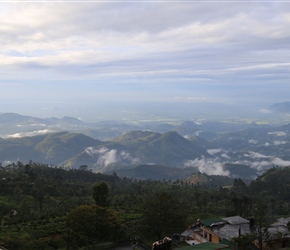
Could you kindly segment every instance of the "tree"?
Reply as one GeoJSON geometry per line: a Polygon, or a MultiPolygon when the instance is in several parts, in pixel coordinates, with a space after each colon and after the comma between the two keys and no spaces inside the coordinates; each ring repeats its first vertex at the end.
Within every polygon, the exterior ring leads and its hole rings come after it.
{"type": "Polygon", "coordinates": [[[121,230],[121,225],[119,219],[114,211],[109,208],[107,208],[95,205],[91,206],[87,205],[81,205],[70,212],[67,216],[67,227],[71,230],[73,239],[81,245],[93,242],[101,242],[108,241],[116,239],[120,236],[121,230]]]}
{"type": "Polygon", "coordinates": [[[107,202],[109,190],[108,184],[104,182],[102,182],[95,184],[93,187],[93,197],[95,201],[96,205],[103,206],[108,206],[108,200],[107,202]]]}
{"type": "Polygon", "coordinates": [[[36,181],[31,191],[31,194],[34,198],[36,202],[36,210],[42,210],[44,197],[43,184],[43,180],[40,179],[36,181]]]}
{"type": "Polygon", "coordinates": [[[255,227],[254,236],[258,241],[259,249],[263,249],[263,241],[267,241],[269,237],[268,227],[268,223],[266,218],[267,212],[267,207],[265,204],[261,203],[257,203],[257,204],[254,211],[255,223],[255,227]]]}
{"type": "Polygon", "coordinates": [[[232,240],[232,241],[236,246],[237,248],[236,249],[244,250],[245,249],[252,249],[253,245],[253,238],[251,234],[244,234],[246,235],[241,235],[238,237],[234,237],[232,240]]]}
{"type": "Polygon", "coordinates": [[[88,171],[88,166],[86,165],[80,165],[79,168],[80,171],[88,171]]]}
{"type": "Polygon", "coordinates": [[[234,179],[233,187],[232,190],[237,193],[241,193],[246,194],[249,192],[248,189],[247,185],[245,184],[243,180],[239,178],[240,179],[234,179]]]}
{"type": "Polygon", "coordinates": [[[153,236],[157,237],[157,241],[163,237],[168,235],[165,234],[170,234],[183,230],[185,226],[186,216],[182,211],[181,204],[179,200],[165,192],[158,192],[147,197],[146,198],[142,206],[142,210],[143,214],[142,219],[142,224],[146,226],[146,231],[153,236]]]}

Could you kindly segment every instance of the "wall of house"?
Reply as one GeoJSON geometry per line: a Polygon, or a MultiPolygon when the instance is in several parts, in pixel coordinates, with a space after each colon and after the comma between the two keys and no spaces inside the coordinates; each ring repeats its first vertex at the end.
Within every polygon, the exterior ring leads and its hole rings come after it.
{"type": "Polygon", "coordinates": [[[203,232],[202,233],[203,237],[208,241],[214,243],[218,243],[220,242],[220,238],[211,230],[205,227],[202,227],[203,232]]]}
{"type": "Polygon", "coordinates": [[[287,250],[290,246],[290,239],[286,238],[282,238],[284,239],[279,239],[273,240],[268,242],[267,245],[271,247],[270,248],[275,250],[278,249],[287,248],[287,250]]]}
{"type": "Polygon", "coordinates": [[[202,236],[197,233],[193,233],[193,239],[201,243],[207,242],[207,240],[202,237],[202,236]]]}
{"type": "Polygon", "coordinates": [[[210,242],[215,243],[219,243],[219,241],[220,241],[218,236],[214,234],[208,233],[207,236],[207,240],[210,242]]]}

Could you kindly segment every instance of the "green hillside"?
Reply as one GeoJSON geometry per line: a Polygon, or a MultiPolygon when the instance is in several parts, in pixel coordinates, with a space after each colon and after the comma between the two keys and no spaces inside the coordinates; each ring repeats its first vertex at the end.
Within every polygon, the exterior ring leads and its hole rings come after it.
{"type": "Polygon", "coordinates": [[[275,199],[281,199],[285,200],[289,199],[290,201],[290,166],[288,167],[274,167],[266,171],[263,175],[259,176],[256,180],[251,183],[250,187],[249,187],[252,192],[256,194],[258,193],[262,193],[266,197],[272,197],[275,199]]]}
{"type": "Polygon", "coordinates": [[[47,156],[44,157],[48,160],[51,160],[53,164],[57,164],[61,162],[65,159],[72,157],[81,152],[87,147],[92,146],[97,146],[101,144],[101,142],[97,140],[91,138],[82,134],[63,132],[60,133],[50,134],[44,137],[43,140],[36,144],[34,147],[37,151],[42,152],[47,156]]]}
{"type": "Polygon", "coordinates": [[[180,168],[176,168],[168,167],[160,165],[154,165],[140,165],[136,167],[132,168],[129,168],[117,169],[113,171],[119,175],[117,176],[125,176],[131,178],[139,179],[142,180],[146,179],[157,180],[167,180],[171,179],[172,181],[178,179],[183,179],[185,178],[193,172],[193,169],[187,168],[182,169],[180,168]]]}

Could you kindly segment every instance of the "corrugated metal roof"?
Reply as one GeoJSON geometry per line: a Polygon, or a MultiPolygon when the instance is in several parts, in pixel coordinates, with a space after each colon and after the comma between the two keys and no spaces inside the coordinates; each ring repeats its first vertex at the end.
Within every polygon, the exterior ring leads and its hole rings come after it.
{"type": "Polygon", "coordinates": [[[233,225],[245,224],[249,223],[249,220],[247,220],[239,216],[233,216],[224,218],[222,219],[226,221],[230,224],[233,225]]]}
{"type": "Polygon", "coordinates": [[[219,225],[222,225],[227,223],[228,222],[220,218],[209,218],[201,221],[200,222],[201,224],[208,227],[219,225]]]}
{"type": "Polygon", "coordinates": [[[276,220],[282,224],[287,225],[288,222],[290,222],[290,217],[288,218],[282,218],[284,217],[278,219],[276,220]]]}
{"type": "Polygon", "coordinates": [[[221,237],[225,239],[230,240],[235,237],[239,237],[237,236],[242,235],[250,234],[250,228],[249,224],[238,224],[234,225],[228,224],[218,230],[217,234],[221,237]]]}

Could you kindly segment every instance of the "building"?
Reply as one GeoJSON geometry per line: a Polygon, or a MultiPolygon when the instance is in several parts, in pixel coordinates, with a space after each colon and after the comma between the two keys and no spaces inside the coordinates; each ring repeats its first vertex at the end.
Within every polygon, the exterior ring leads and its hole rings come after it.
{"type": "Polygon", "coordinates": [[[272,248],[273,249],[277,249],[286,248],[286,247],[290,248],[290,234],[289,230],[290,224],[290,217],[286,218],[280,218],[276,220],[277,221],[273,223],[269,226],[268,230],[270,237],[270,238],[266,240],[266,244],[272,248]]]}
{"type": "Polygon", "coordinates": [[[222,242],[230,242],[234,238],[243,235],[250,234],[250,221],[243,218],[239,216],[231,216],[233,217],[219,218],[210,218],[203,220],[199,220],[193,224],[186,230],[181,234],[185,239],[186,242],[190,245],[196,245],[200,244],[209,243],[219,244],[222,242]]]}
{"type": "MultiPolygon", "coordinates": [[[[181,235],[184,240],[190,245],[192,246],[192,249],[223,249],[230,248],[231,242],[233,238],[237,238],[240,236],[251,235],[251,222],[239,216],[231,216],[233,217],[217,218],[210,218],[203,220],[199,220],[193,224],[188,227],[181,235]]],[[[290,248],[290,234],[289,230],[290,224],[290,217],[288,218],[280,218],[275,222],[270,225],[268,229],[268,238],[263,239],[263,249],[281,249],[286,247],[290,248]]],[[[255,244],[258,248],[258,240],[254,240],[253,250],[255,244]]],[[[186,248],[185,250],[190,250],[190,248],[186,248]]]]}

